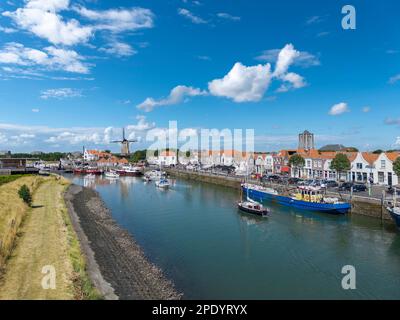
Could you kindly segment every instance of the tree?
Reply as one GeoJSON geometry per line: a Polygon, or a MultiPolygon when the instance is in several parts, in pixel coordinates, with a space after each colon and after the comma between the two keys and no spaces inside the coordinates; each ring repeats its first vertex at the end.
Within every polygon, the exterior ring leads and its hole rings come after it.
{"type": "Polygon", "coordinates": [[[135,163],[140,162],[138,161],[145,160],[146,158],[147,150],[136,150],[132,156],[131,154],[130,160],[135,163]]]}
{"type": "Polygon", "coordinates": [[[337,172],[339,173],[338,178],[340,178],[342,172],[345,172],[351,169],[351,165],[350,161],[346,155],[341,153],[338,153],[332,161],[330,167],[331,169],[336,171],[337,172]]]}
{"type": "Polygon", "coordinates": [[[298,170],[300,177],[300,168],[304,167],[305,163],[305,161],[303,157],[299,155],[295,154],[289,160],[289,165],[296,170],[298,170]]]}
{"type": "Polygon", "coordinates": [[[24,202],[30,206],[31,206],[32,202],[32,197],[29,189],[26,185],[22,185],[18,192],[18,193],[20,197],[24,202]]]}
{"type": "Polygon", "coordinates": [[[399,157],[394,161],[393,166],[393,171],[394,171],[396,175],[400,177],[400,157],[399,157]]]}
{"type": "Polygon", "coordinates": [[[373,154],[382,154],[384,151],[380,149],[373,151],[373,154]]]}

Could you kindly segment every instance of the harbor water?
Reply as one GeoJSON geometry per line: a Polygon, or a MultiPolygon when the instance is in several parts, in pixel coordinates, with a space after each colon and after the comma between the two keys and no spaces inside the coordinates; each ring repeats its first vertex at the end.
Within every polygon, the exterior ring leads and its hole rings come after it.
{"type": "Polygon", "coordinates": [[[141,178],[123,177],[114,180],[100,177],[90,179],[70,175],[71,180],[75,183],[96,189],[112,212],[114,219],[123,227],[128,230],[143,249],[150,261],[158,265],[173,282],[178,290],[183,293],[185,299],[400,299],[400,235],[392,224],[384,224],[378,219],[359,216],[334,216],[298,210],[268,203],[264,204],[272,210],[269,218],[262,218],[239,212],[235,204],[240,195],[238,190],[215,185],[183,180],[173,180],[170,189],[164,190],[155,187],[154,182],[144,183],[141,178]],[[342,289],[342,268],[348,265],[354,266],[356,271],[356,290],[346,290],[342,289]]]}

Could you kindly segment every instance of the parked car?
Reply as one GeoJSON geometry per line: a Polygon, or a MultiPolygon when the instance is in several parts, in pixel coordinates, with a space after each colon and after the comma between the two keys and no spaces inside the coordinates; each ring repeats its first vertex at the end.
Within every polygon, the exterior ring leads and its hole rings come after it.
{"type": "Polygon", "coordinates": [[[271,182],[281,182],[282,180],[282,178],[280,176],[276,175],[267,175],[269,176],[265,176],[261,179],[264,181],[271,182]]]}
{"type": "Polygon", "coordinates": [[[293,178],[290,178],[287,180],[288,184],[293,185],[297,185],[304,180],[301,180],[303,179],[297,178],[291,177],[293,178]]]}
{"type": "Polygon", "coordinates": [[[367,190],[367,189],[366,185],[362,184],[357,184],[349,182],[344,182],[339,188],[340,191],[351,191],[351,188],[353,188],[353,192],[362,192],[367,190]]]}
{"type": "Polygon", "coordinates": [[[325,184],[327,188],[335,188],[339,186],[339,185],[336,181],[332,180],[325,180],[324,183],[325,184]]]}

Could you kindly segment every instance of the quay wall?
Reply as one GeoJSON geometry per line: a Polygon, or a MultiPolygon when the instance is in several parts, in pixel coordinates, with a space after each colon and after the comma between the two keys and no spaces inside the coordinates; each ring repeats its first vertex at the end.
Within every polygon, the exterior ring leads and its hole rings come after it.
{"type": "MultiPolygon", "coordinates": [[[[363,215],[391,222],[392,220],[389,213],[386,209],[382,200],[382,199],[363,197],[355,195],[351,198],[349,194],[341,194],[333,192],[329,192],[328,194],[342,199],[351,202],[352,207],[351,214],[363,215]]],[[[201,172],[183,170],[168,168],[163,169],[171,176],[185,179],[210,183],[229,187],[239,189],[241,184],[242,178],[201,172]]],[[[282,189],[282,185],[273,185],[272,183],[271,187],[275,187],[277,190],[282,189]]],[[[255,181],[248,181],[251,183],[258,183],[255,181]]]]}

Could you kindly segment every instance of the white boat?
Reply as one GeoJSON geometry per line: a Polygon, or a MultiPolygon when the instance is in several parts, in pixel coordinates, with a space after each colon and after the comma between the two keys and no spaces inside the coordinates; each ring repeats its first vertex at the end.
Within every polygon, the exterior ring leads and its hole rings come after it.
{"type": "Polygon", "coordinates": [[[161,179],[159,180],[155,182],[157,183],[155,183],[157,187],[167,189],[165,188],[169,188],[170,184],[168,180],[166,179],[161,179]]]}
{"type": "Polygon", "coordinates": [[[138,166],[132,166],[128,165],[130,166],[123,166],[121,169],[117,170],[117,173],[121,175],[128,176],[139,176],[143,174],[143,168],[138,166]]]}
{"type": "Polygon", "coordinates": [[[261,204],[253,200],[248,198],[248,201],[241,201],[237,203],[239,209],[244,212],[253,214],[258,215],[264,217],[268,215],[268,209],[266,208],[261,204]]]}
{"type": "Polygon", "coordinates": [[[143,179],[145,183],[146,182],[151,182],[152,180],[152,178],[148,175],[144,175],[143,179]]]}
{"type": "Polygon", "coordinates": [[[121,176],[117,173],[113,171],[107,171],[106,173],[105,171],[105,176],[108,178],[116,179],[120,177],[121,176]]]}

